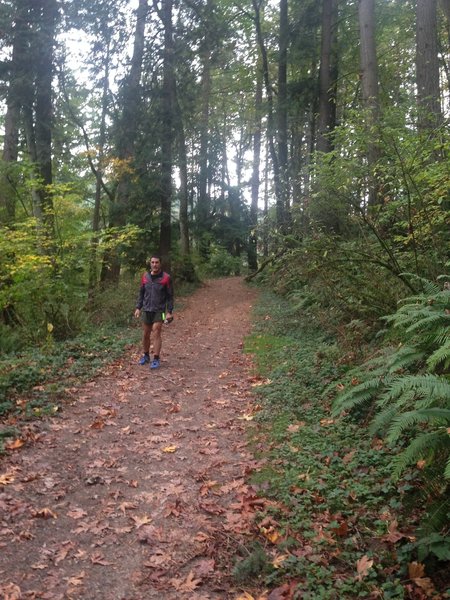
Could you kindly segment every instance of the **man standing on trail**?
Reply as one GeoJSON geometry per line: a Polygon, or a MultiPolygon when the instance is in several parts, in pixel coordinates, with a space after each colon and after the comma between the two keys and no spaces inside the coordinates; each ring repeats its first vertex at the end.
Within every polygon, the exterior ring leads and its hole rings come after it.
{"type": "Polygon", "coordinates": [[[143,355],[139,361],[139,364],[144,365],[150,363],[150,369],[157,369],[160,365],[160,354],[162,343],[161,333],[162,325],[165,320],[169,322],[173,320],[173,286],[171,276],[162,270],[161,263],[161,257],[154,255],[146,263],[147,270],[142,277],[135,313],[135,317],[138,318],[143,308],[143,355]],[[150,341],[151,333],[153,344],[153,360],[150,362],[150,341]]]}

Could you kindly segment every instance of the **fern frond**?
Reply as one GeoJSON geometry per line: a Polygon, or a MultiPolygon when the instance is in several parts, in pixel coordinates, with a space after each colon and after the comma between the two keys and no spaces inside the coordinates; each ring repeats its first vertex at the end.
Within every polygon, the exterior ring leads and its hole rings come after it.
{"type": "Polygon", "coordinates": [[[396,405],[390,406],[379,413],[375,416],[370,426],[369,431],[371,435],[375,435],[378,432],[384,431],[388,424],[394,419],[395,415],[398,415],[398,409],[396,405]]]}
{"type": "Polygon", "coordinates": [[[430,355],[427,360],[427,365],[431,370],[435,370],[440,364],[446,370],[450,365],[450,340],[448,339],[444,345],[439,348],[430,355]]]}
{"type": "Polygon", "coordinates": [[[389,372],[393,373],[400,370],[408,368],[424,359],[425,353],[417,348],[413,346],[404,346],[401,348],[391,356],[389,362],[388,361],[389,372]]]}
{"type": "Polygon", "coordinates": [[[388,432],[387,440],[391,443],[398,441],[398,440],[404,431],[419,423],[432,423],[437,426],[441,426],[450,421],[450,409],[440,408],[426,408],[428,409],[410,411],[401,414],[394,418],[388,432]]]}
{"type": "Polygon", "coordinates": [[[445,478],[450,480],[450,456],[449,459],[448,459],[444,473],[444,476],[445,478]]]}
{"type": "Polygon", "coordinates": [[[439,327],[442,326],[448,330],[450,326],[450,316],[445,314],[438,313],[426,314],[430,311],[422,311],[418,315],[414,315],[414,321],[410,326],[406,328],[407,333],[411,333],[420,332],[429,329],[432,325],[435,329],[439,324],[439,327]],[[420,316],[422,317],[418,322],[415,316],[420,316]]]}
{"type": "Polygon", "coordinates": [[[336,416],[342,411],[352,410],[356,408],[364,405],[373,399],[385,385],[385,382],[380,377],[376,377],[367,380],[359,384],[344,392],[335,399],[332,413],[336,416]]]}
{"type": "Polygon", "coordinates": [[[446,429],[441,429],[437,431],[428,432],[418,436],[411,442],[407,448],[395,457],[392,461],[393,471],[392,475],[394,480],[398,479],[405,468],[412,464],[416,463],[420,460],[434,455],[445,447],[449,452],[450,448],[450,441],[446,429]]]}
{"type": "Polygon", "coordinates": [[[417,398],[429,397],[435,401],[440,400],[445,400],[450,398],[450,383],[442,377],[432,374],[427,374],[423,375],[406,375],[394,378],[392,382],[387,384],[387,390],[384,396],[385,402],[399,398],[406,390],[413,390],[417,398]]]}
{"type": "Polygon", "coordinates": [[[414,273],[405,272],[400,274],[402,277],[407,278],[410,282],[419,283],[421,287],[425,294],[429,295],[441,292],[439,285],[429,280],[414,273]]]}

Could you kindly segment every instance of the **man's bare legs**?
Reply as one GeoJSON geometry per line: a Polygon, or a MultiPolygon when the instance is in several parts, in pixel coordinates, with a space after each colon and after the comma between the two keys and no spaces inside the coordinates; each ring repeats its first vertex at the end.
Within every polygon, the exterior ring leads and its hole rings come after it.
{"type": "Polygon", "coordinates": [[[162,337],[161,333],[162,329],[162,322],[154,322],[151,327],[153,346],[153,353],[155,357],[159,357],[161,349],[162,343],[162,337]]]}

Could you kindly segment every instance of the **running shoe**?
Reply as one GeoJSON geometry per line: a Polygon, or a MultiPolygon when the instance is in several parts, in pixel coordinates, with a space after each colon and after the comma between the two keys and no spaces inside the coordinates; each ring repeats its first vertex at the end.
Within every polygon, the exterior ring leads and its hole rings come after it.
{"type": "Polygon", "coordinates": [[[158,359],[153,359],[150,366],[151,369],[155,369],[160,367],[160,360],[158,359]]]}
{"type": "Polygon", "coordinates": [[[139,361],[140,366],[141,365],[144,365],[150,362],[150,357],[148,355],[144,354],[139,361]]]}

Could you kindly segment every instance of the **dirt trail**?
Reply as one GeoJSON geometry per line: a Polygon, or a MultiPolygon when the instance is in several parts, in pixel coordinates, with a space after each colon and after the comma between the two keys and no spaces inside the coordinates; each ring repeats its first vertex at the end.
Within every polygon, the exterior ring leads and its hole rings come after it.
{"type": "Polygon", "coordinates": [[[140,348],[136,348],[83,388],[68,392],[68,401],[59,417],[40,423],[34,441],[0,459],[0,598],[111,600],[188,599],[199,600],[237,597],[229,576],[237,544],[247,529],[249,517],[245,509],[248,490],[244,478],[252,463],[246,448],[247,422],[241,418],[251,402],[249,360],[241,351],[242,340],[249,327],[249,311],[256,294],[235,277],[210,282],[188,299],[183,310],[175,313],[176,321],[163,330],[162,368],[154,372],[137,364],[140,348]]]}

